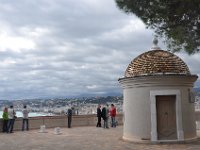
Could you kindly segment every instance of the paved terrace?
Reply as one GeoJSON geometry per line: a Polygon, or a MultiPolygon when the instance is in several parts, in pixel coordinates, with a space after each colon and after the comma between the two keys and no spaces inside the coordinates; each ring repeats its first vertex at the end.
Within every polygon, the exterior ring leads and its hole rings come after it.
{"type": "Polygon", "coordinates": [[[0,149],[3,150],[141,150],[196,150],[200,150],[200,140],[197,140],[196,142],[184,144],[161,144],[157,145],[153,144],[141,144],[126,142],[121,139],[123,126],[119,126],[115,128],[106,129],[93,127],[74,127],[69,129],[67,128],[61,128],[62,135],[54,135],[54,129],[52,128],[47,129],[48,133],[38,133],[39,130],[21,131],[17,131],[12,134],[0,133],[0,149]]]}

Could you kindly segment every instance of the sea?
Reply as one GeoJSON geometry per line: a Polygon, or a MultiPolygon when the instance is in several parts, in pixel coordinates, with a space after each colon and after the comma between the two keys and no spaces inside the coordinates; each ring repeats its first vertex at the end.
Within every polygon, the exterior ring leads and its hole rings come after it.
{"type": "MultiPolygon", "coordinates": [[[[36,112],[29,112],[29,117],[33,117],[44,116],[52,116],[55,114],[50,113],[36,112]]],[[[22,117],[22,112],[21,111],[17,111],[16,114],[17,117],[22,117]]],[[[0,118],[2,118],[3,111],[0,111],[0,118]]]]}

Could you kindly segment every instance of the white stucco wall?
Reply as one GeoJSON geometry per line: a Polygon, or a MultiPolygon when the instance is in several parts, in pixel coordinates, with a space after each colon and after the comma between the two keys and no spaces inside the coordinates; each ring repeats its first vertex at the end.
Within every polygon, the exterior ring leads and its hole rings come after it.
{"type": "Polygon", "coordinates": [[[188,89],[186,88],[181,88],[182,105],[182,118],[183,122],[184,138],[187,139],[196,137],[196,126],[195,119],[196,121],[195,114],[194,103],[190,103],[188,99],[189,95],[188,94],[188,89]]]}
{"type": "Polygon", "coordinates": [[[130,140],[132,139],[137,140],[141,140],[141,138],[148,139],[150,139],[150,137],[149,133],[151,132],[150,129],[151,121],[150,123],[151,118],[150,111],[150,101],[148,101],[149,97],[148,89],[146,88],[130,88],[132,89],[128,89],[124,90],[124,109],[125,107],[124,114],[124,127],[123,138],[126,139],[130,140]]]}

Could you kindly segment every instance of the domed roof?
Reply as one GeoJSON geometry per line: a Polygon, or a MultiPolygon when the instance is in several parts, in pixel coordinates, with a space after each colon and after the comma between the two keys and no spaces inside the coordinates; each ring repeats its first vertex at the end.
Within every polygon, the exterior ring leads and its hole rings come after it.
{"type": "Polygon", "coordinates": [[[182,59],[175,55],[167,51],[161,50],[160,51],[159,47],[155,47],[159,50],[152,50],[144,53],[135,58],[128,66],[125,72],[125,77],[131,77],[148,75],[165,74],[173,74],[190,75],[190,72],[187,65],[186,65],[182,59]]]}

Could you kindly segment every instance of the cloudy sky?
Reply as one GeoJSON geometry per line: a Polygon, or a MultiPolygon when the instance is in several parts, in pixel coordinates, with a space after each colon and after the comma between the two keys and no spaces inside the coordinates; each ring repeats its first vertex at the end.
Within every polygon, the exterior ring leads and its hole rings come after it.
{"type": "MultiPolygon", "coordinates": [[[[154,34],[153,31],[146,29],[144,24],[138,18],[133,15],[129,15],[125,14],[117,8],[114,0],[31,0],[20,0],[16,1],[10,0],[0,0],[0,95],[0,99],[19,99],[67,97],[85,95],[102,95],[123,92],[117,80],[119,77],[123,77],[125,69],[132,59],[151,48],[154,34]]],[[[190,57],[185,54],[178,54],[188,65],[193,74],[200,74],[200,70],[199,66],[200,62],[200,54],[196,54],[190,57]]],[[[161,48],[166,47],[160,42],[161,48]]]]}

